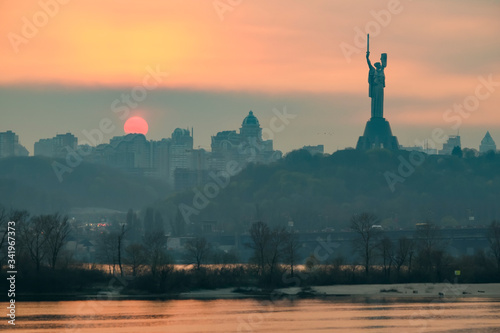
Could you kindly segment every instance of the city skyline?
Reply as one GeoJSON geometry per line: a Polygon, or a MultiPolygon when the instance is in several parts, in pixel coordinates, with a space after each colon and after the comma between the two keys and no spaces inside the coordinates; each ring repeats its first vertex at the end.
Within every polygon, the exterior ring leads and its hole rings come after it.
{"type": "Polygon", "coordinates": [[[286,152],[303,145],[324,144],[327,152],[353,146],[363,129],[370,107],[364,57],[366,32],[370,31],[372,54],[389,54],[386,85],[386,114],[401,145],[408,146],[430,138],[435,128],[442,128],[447,135],[462,134],[464,146],[476,148],[487,130],[496,138],[500,130],[498,81],[500,47],[494,42],[500,25],[496,18],[500,5],[486,0],[479,3],[448,1],[437,3],[425,0],[416,2],[404,1],[340,3],[319,0],[314,7],[297,2],[244,2],[222,12],[210,2],[202,3],[186,1],[148,2],[131,1],[126,9],[95,1],[61,4],[46,23],[33,26],[34,19],[50,17],[37,1],[5,2],[0,5],[2,22],[0,47],[6,51],[0,54],[0,111],[2,119],[0,131],[14,130],[31,153],[36,139],[70,131],[82,139],[82,131],[97,128],[101,119],[110,118],[118,130],[109,137],[122,134],[123,119],[113,112],[113,104],[117,99],[122,106],[122,94],[130,94],[152,72],[169,74],[158,78],[157,87],[147,91],[147,96],[129,114],[143,116],[150,125],[149,139],[160,139],[178,127],[196,129],[195,146],[208,147],[211,134],[236,127],[241,113],[254,109],[264,125],[274,116],[271,110],[286,108],[298,117],[274,138],[276,148],[286,152]],[[482,82],[491,82],[478,92],[484,97],[472,112],[461,112],[453,106],[470,102],[482,82]],[[81,18],[87,13],[95,13],[83,23],[81,18]]]}
{"type": "MultiPolygon", "coordinates": [[[[139,132],[145,128],[136,128],[140,131],[122,136],[115,136],[107,143],[102,141],[105,133],[110,133],[112,129],[109,122],[101,122],[101,128],[86,132],[86,140],[81,142],[72,133],[58,134],[52,138],[44,138],[37,141],[34,146],[34,155],[52,159],[51,164],[54,174],[60,182],[84,161],[100,165],[107,165],[130,174],[148,176],[163,180],[177,191],[204,184],[210,175],[227,172],[240,172],[248,163],[257,163],[268,164],[279,160],[282,156],[282,152],[273,149],[273,141],[264,137],[266,129],[261,127],[259,121],[250,110],[248,114],[243,120],[239,132],[235,130],[219,132],[211,138],[211,150],[197,149],[193,146],[193,130],[176,128],[170,137],[156,141],[147,139],[144,133],[139,132]]],[[[14,156],[27,156],[27,150],[18,143],[18,137],[14,132],[0,132],[0,158],[14,156]]],[[[322,152],[323,146],[306,148],[322,152]]]]}
{"type": "MultiPolygon", "coordinates": [[[[132,132],[128,133],[124,131],[120,134],[114,135],[107,139],[104,139],[97,144],[92,144],[92,134],[88,133],[81,138],[69,131],[60,131],[48,137],[38,138],[38,140],[34,142],[32,146],[27,146],[22,142],[22,138],[19,138],[19,144],[25,148],[29,152],[29,156],[35,156],[35,145],[41,141],[54,139],[58,136],[63,136],[69,134],[74,135],[79,145],[85,145],[89,144],[92,147],[96,147],[100,145],[108,145],[115,139],[119,137],[123,137],[129,134],[138,134],[143,135],[146,139],[153,141],[171,138],[167,136],[151,138],[146,134],[132,132]]],[[[420,147],[424,149],[436,150],[436,153],[446,146],[446,141],[457,136],[462,139],[464,138],[457,133],[457,135],[447,135],[446,140],[441,143],[436,143],[436,148],[426,146],[427,141],[417,142],[407,146],[400,144],[400,149],[420,147]],[[417,143],[424,143],[420,145],[417,143]]],[[[481,145],[485,139],[492,140],[494,145],[497,141],[494,137],[492,137],[489,130],[486,130],[480,140],[473,146],[468,146],[461,144],[461,148],[473,149],[480,153],[481,145]]],[[[299,146],[293,147],[288,151],[283,151],[283,154],[296,150],[302,149],[307,146],[325,146],[325,143],[319,143],[315,145],[310,145],[306,143],[303,143],[299,146]]],[[[204,146],[193,144],[193,147],[211,152],[210,144],[204,146]]],[[[172,134],[178,129],[185,129],[194,133],[194,127],[187,126],[186,128],[179,127],[175,127],[171,134],[172,134]]],[[[234,131],[234,129],[225,129],[216,132],[215,135],[211,135],[212,140],[220,133],[234,131]]],[[[15,130],[11,129],[7,129],[6,131],[0,133],[11,132],[19,136],[15,130]]],[[[331,152],[325,151],[325,154],[331,154],[338,150],[335,150],[331,152]]],[[[351,149],[355,149],[355,144],[347,147],[351,149]]],[[[195,142],[194,134],[192,134],[193,142],[195,142]]],[[[106,137],[106,133],[103,133],[103,138],[106,137]]],[[[466,142],[471,141],[466,139],[466,142]]]]}

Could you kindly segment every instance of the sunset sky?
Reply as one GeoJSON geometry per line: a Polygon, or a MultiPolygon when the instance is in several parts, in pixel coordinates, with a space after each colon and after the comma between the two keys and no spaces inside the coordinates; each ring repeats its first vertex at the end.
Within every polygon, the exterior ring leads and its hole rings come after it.
{"type": "Polygon", "coordinates": [[[104,142],[116,135],[123,135],[124,120],[113,110],[114,101],[140,87],[153,68],[167,73],[130,112],[130,116],[142,116],[149,124],[148,139],[168,138],[176,127],[194,127],[194,145],[209,149],[211,136],[222,130],[238,129],[249,110],[253,110],[263,127],[268,127],[275,108],[296,115],[285,128],[274,136],[275,147],[286,152],[304,145],[324,144],[326,153],[355,145],[370,115],[364,35],[369,28],[372,63],[379,60],[381,53],[388,53],[388,65],[386,69],[385,116],[402,145],[409,146],[431,137],[432,129],[441,128],[448,134],[460,132],[463,147],[477,148],[487,129],[500,147],[500,1],[492,0],[400,0],[379,1],[227,0],[72,0],[0,0],[0,131],[12,130],[19,135],[21,143],[32,153],[34,141],[70,131],[83,140],[82,131],[97,129],[102,118],[109,118],[117,129],[105,135],[104,142]],[[480,103],[461,113],[446,111],[455,105],[475,101],[480,103]],[[483,80],[495,82],[486,87],[483,80]]]}

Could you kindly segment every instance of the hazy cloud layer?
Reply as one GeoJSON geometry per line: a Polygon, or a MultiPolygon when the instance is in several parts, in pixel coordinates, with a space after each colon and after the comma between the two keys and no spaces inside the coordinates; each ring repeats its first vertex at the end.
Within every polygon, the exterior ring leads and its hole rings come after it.
{"type": "MultiPolygon", "coordinates": [[[[103,116],[114,120],[118,128],[116,135],[121,134],[123,121],[111,112],[111,102],[143,81],[148,66],[160,68],[170,74],[161,84],[164,88],[151,93],[135,112],[144,116],[150,124],[150,138],[166,137],[177,127],[195,126],[195,143],[207,148],[211,136],[220,130],[238,128],[248,110],[254,110],[263,124],[272,116],[271,110],[286,105],[290,112],[300,115],[275,139],[277,148],[288,150],[307,144],[325,143],[327,151],[354,145],[369,115],[367,67],[364,57],[365,45],[362,40],[366,28],[371,31],[372,60],[376,61],[382,52],[388,53],[388,66],[386,70],[386,115],[403,144],[426,135],[435,127],[441,127],[451,134],[457,131],[442,117],[446,110],[474,93],[481,76],[500,81],[500,46],[498,42],[500,5],[498,1],[419,0],[383,1],[341,1],[319,0],[312,3],[296,0],[244,1],[221,14],[213,6],[213,1],[181,0],[159,1],[73,1],[53,9],[52,17],[32,31],[25,26],[43,18],[40,1],[0,1],[0,85],[0,102],[1,130],[11,129],[20,134],[21,140],[32,152],[35,139],[69,131],[81,136],[82,129],[95,128],[103,116]],[[341,45],[348,45],[356,50],[347,59],[341,45]]],[[[489,98],[482,101],[477,109],[462,121],[460,128],[464,144],[476,147],[485,131],[490,130],[495,140],[500,141],[500,94],[497,87],[489,98]]]]}

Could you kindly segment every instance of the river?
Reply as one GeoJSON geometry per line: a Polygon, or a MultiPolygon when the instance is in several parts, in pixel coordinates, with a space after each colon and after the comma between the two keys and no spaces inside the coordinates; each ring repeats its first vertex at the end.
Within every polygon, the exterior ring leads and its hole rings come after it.
{"type": "MultiPolygon", "coordinates": [[[[310,299],[270,301],[249,299],[197,300],[142,301],[136,300],[100,301],[20,302],[16,304],[16,332],[101,332],[105,333],[118,332],[123,333],[178,332],[274,332],[398,332],[500,332],[500,299],[490,298],[430,299],[416,299],[386,298],[372,299],[359,297],[355,298],[310,299]]],[[[5,317],[1,327],[8,324],[5,317]]]]}

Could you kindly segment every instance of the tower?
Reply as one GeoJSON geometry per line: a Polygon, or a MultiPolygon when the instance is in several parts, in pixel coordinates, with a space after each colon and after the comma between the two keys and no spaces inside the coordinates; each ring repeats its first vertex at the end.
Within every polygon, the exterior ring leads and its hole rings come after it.
{"type": "MultiPolygon", "coordinates": [[[[370,53],[368,48],[366,55],[366,58],[369,69],[369,75],[368,79],[369,85],[369,96],[371,99],[371,117],[366,125],[363,136],[360,136],[356,147],[357,150],[366,150],[374,148],[383,148],[393,150],[398,150],[399,146],[397,138],[393,136],[389,122],[383,117],[383,105],[384,99],[385,77],[384,69],[387,67],[387,54],[383,53],[381,56],[381,62],[376,62],[373,67],[369,58],[370,53]]],[[[369,45],[369,34],[368,37],[368,41],[367,45],[369,45]]]]}
{"type": "Polygon", "coordinates": [[[486,134],[484,137],[481,141],[481,143],[479,149],[480,153],[485,153],[491,150],[495,152],[496,150],[496,143],[495,143],[488,130],[486,134]]]}

